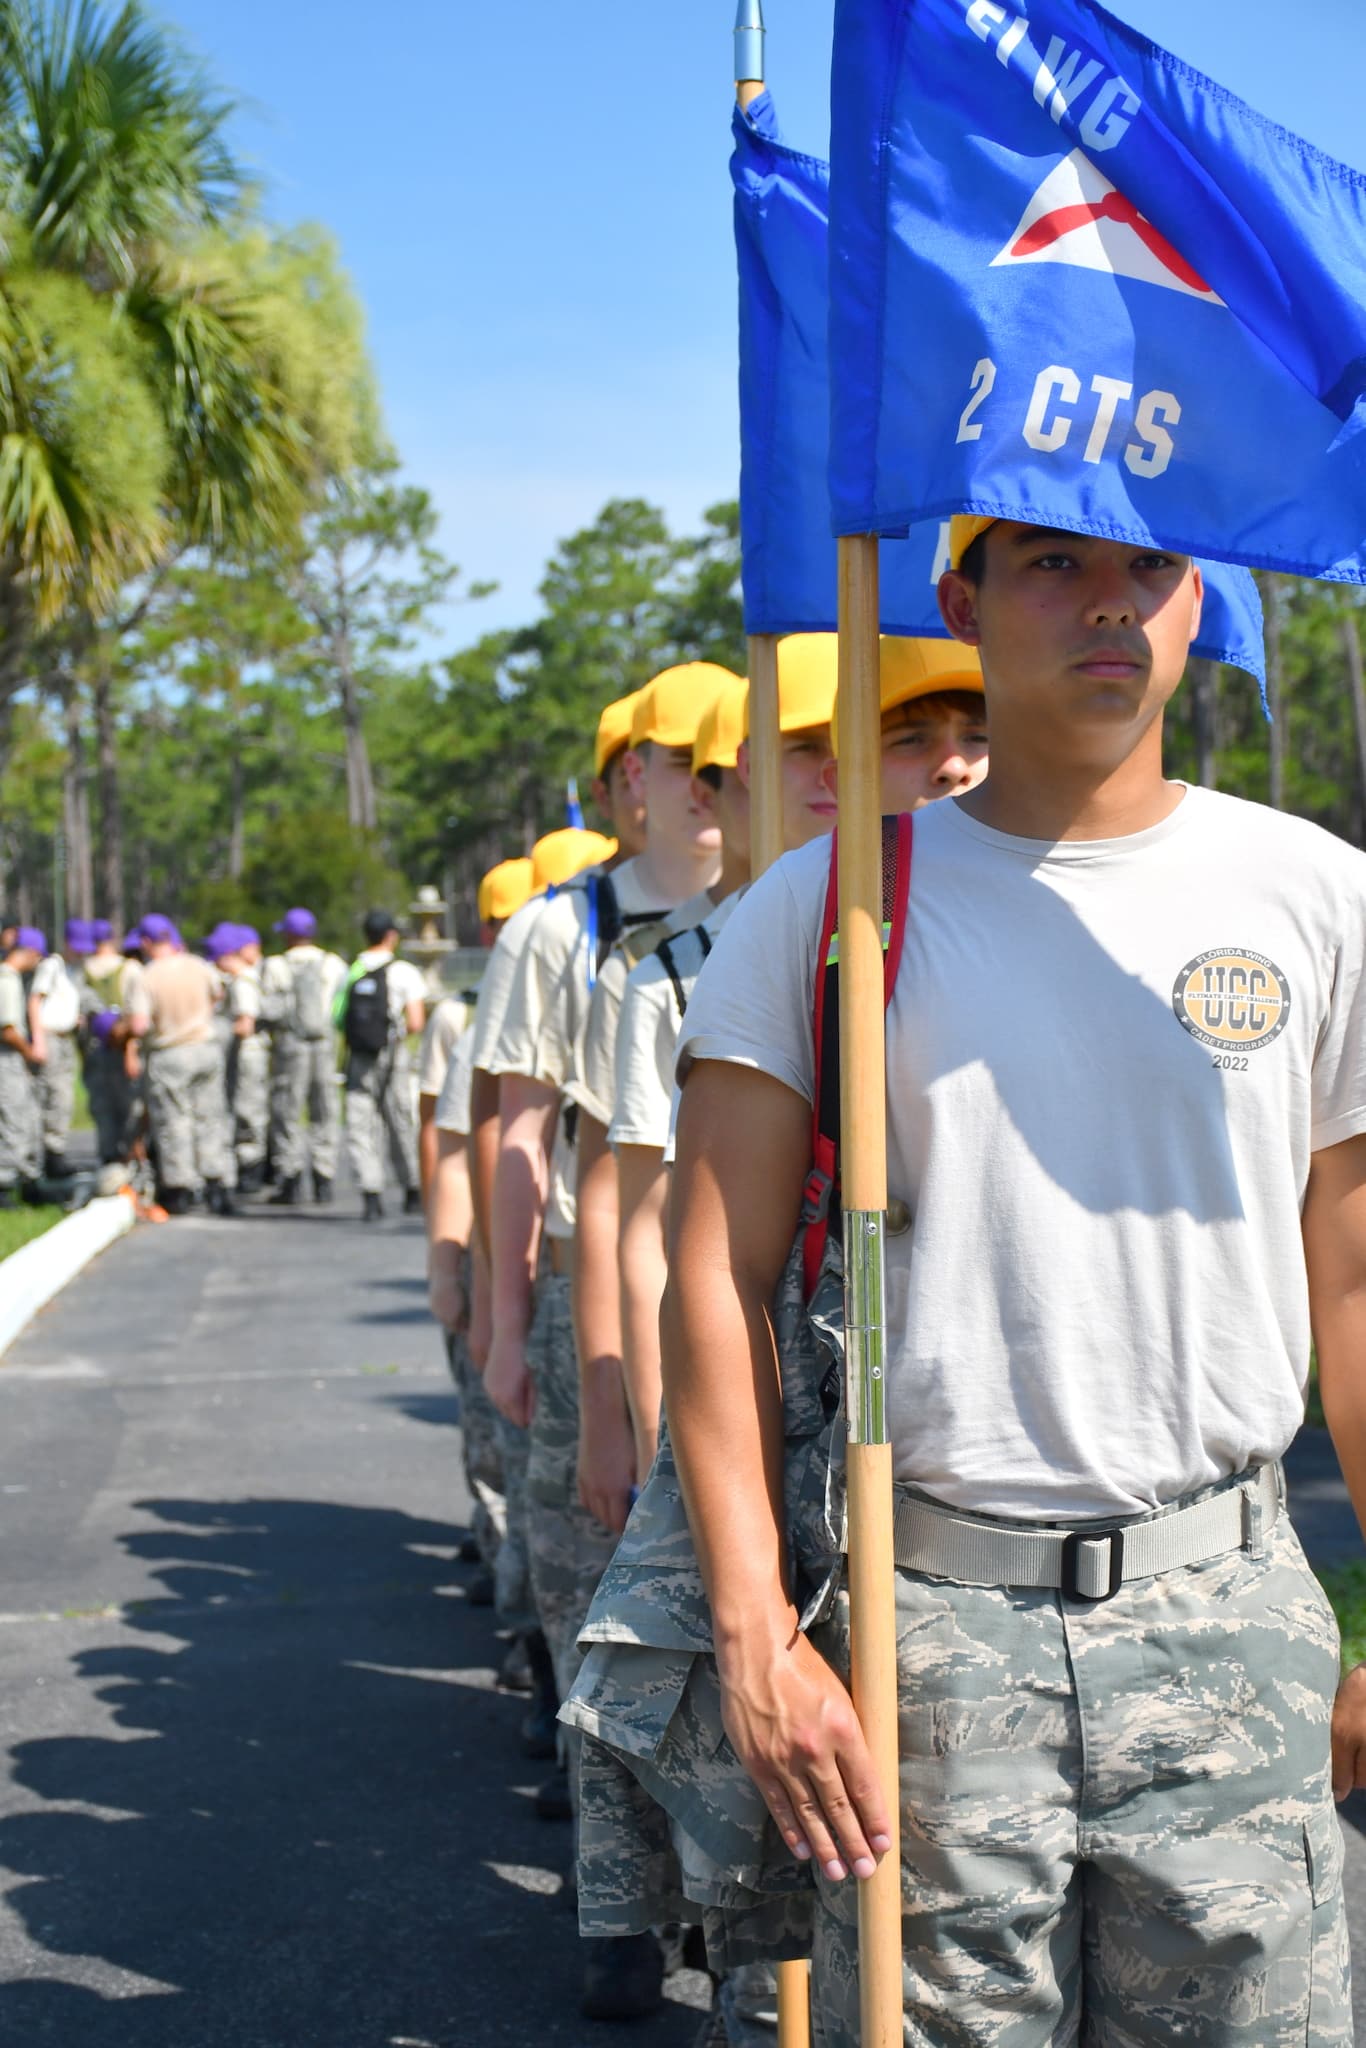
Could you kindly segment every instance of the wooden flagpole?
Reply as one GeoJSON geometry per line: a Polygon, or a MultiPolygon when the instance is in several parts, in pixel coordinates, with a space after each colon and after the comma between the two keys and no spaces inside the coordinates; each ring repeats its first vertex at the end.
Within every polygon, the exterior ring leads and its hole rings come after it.
{"type": "Polygon", "coordinates": [[[841,1093],[841,1172],[844,1230],[848,1441],[848,1545],[853,1701],[890,1811],[892,1843],[873,1878],[859,1884],[861,2048],[898,2048],[903,2038],[897,1691],[891,1450],[884,1356],[885,1302],[883,1250],[886,1201],[886,1095],[882,923],[878,543],[875,535],[839,539],[839,776],[838,781],[841,1093]]]}
{"type": "MultiPolygon", "coordinates": [[[[781,738],[779,715],[777,635],[761,634],[747,636],[751,875],[755,879],[783,853],[781,738]]],[[[777,1965],[778,2048],[810,2048],[810,1964],[802,1960],[777,1965]]],[[[764,90],[762,0],[739,0],[735,28],[736,99],[743,112],[764,90]]]]}

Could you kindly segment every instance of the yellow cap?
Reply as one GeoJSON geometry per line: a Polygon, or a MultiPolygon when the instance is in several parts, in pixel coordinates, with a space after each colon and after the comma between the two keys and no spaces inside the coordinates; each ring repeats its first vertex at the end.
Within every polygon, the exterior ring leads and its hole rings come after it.
{"type": "Polygon", "coordinates": [[[532,858],[524,856],[503,861],[488,871],[480,881],[478,893],[478,913],[483,922],[495,922],[507,919],[529,899],[535,887],[532,858]]]}
{"type": "MultiPolygon", "coordinates": [[[[777,651],[780,731],[785,734],[829,725],[833,715],[838,679],[838,637],[833,633],[789,635],[779,640],[777,651]]],[[[747,702],[743,737],[749,737],[747,702]]]]}
{"type": "Polygon", "coordinates": [[[600,777],[613,756],[630,743],[632,714],[640,692],[636,691],[609,704],[600,715],[595,742],[595,773],[600,777]]]}
{"type": "MultiPolygon", "coordinates": [[[[984,693],[980,659],[976,651],[952,639],[882,636],[880,643],[880,710],[884,714],[898,706],[941,691],[964,690],[984,693]]],[[[831,719],[833,752],[838,755],[838,711],[831,719]]]]}
{"type": "Polygon", "coordinates": [[[671,667],[657,674],[639,693],[632,718],[630,739],[633,747],[651,741],[666,747],[692,747],[702,716],[723,689],[731,688],[741,680],[733,672],[715,663],[696,661],[671,667]]]}
{"type": "Polygon", "coordinates": [[[999,521],[993,516],[954,515],[950,521],[949,566],[955,570],[960,568],[964,556],[977,537],[999,521]]]}
{"type": "Polygon", "coordinates": [[[748,695],[748,683],[738,678],[730,687],[723,689],[703,716],[693,744],[692,772],[695,776],[706,766],[732,770],[736,765],[739,746],[744,736],[748,695]]]}
{"type": "Polygon", "coordinates": [[[616,842],[596,832],[574,827],[566,827],[543,836],[533,847],[531,859],[536,890],[561,885],[586,868],[609,859],[616,850],[616,842]]]}

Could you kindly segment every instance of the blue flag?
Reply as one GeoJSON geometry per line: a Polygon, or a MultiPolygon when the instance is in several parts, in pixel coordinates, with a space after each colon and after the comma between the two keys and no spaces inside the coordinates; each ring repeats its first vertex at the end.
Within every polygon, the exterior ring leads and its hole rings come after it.
{"type": "MultiPolygon", "coordinates": [[[[772,100],[765,93],[734,118],[733,174],[740,311],[741,531],[745,628],[750,633],[830,631],[837,625],[837,573],[827,474],[830,433],[828,230],[829,172],[824,162],[786,147],[779,138],[772,100]]],[[[945,636],[935,596],[938,578],[948,565],[948,520],[935,517],[881,548],[880,609],[883,631],[912,636],[945,636]]],[[[1262,615],[1257,588],[1246,570],[1206,565],[1206,603],[1196,652],[1264,677],[1262,615]]]]}
{"type": "Polygon", "coordinates": [[[1366,581],[1366,182],[1085,0],[838,0],[833,84],[832,347],[837,363],[829,480],[836,531],[894,533],[948,508],[1064,527],[1275,570],[1366,581]]]}

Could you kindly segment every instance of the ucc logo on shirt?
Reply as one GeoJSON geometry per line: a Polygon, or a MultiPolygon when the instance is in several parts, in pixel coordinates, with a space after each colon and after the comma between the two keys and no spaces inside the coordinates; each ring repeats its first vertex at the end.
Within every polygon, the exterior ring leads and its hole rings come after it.
{"type": "Polygon", "coordinates": [[[1197,956],[1178,973],[1173,992],[1173,1007],[1179,1023],[1201,1043],[1217,1049],[1249,1053],[1274,1040],[1285,1027],[1290,1014],[1291,996],[1288,982],[1279,968],[1267,957],[1244,949],[1216,948],[1197,956]]]}

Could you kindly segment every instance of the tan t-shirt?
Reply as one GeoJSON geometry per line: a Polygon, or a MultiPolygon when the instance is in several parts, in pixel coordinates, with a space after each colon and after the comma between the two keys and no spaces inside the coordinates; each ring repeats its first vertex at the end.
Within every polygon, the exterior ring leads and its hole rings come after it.
{"type": "Polygon", "coordinates": [[[471,1090],[473,1074],[474,1031],[470,1029],[465,1031],[456,1043],[449,1062],[434,1114],[434,1120],[438,1129],[469,1137],[471,1130],[471,1090]]]}
{"type": "MultiPolygon", "coordinates": [[[[674,984],[658,954],[653,952],[636,967],[627,979],[615,1045],[614,1094],[608,1141],[614,1146],[639,1145],[665,1151],[670,1134],[673,1099],[675,1052],[683,1021],[674,984]]],[[[738,889],[698,921],[712,943],[725,926],[745,892],[738,889]]]]}
{"type": "Polygon", "coordinates": [[[473,1006],[460,997],[442,997],[427,1020],[418,1058],[418,1086],[420,1095],[437,1097],[441,1095],[453,1052],[460,1039],[467,1034],[473,1015],[473,1006]]]}
{"type": "Polygon", "coordinates": [[[529,900],[504,925],[493,945],[480,985],[472,1052],[473,1068],[492,1073],[500,1071],[492,1063],[496,1053],[508,1002],[515,982],[522,955],[536,922],[547,906],[547,898],[542,894],[529,900]]]}
{"type": "Polygon", "coordinates": [[[164,1050],[205,1042],[214,1036],[214,1014],[222,984],[215,970],[206,961],[192,954],[178,953],[155,959],[143,971],[139,993],[139,1013],[151,1018],[147,1041],[149,1050],[164,1050]]]}
{"type": "Polygon", "coordinates": [[[15,1029],[27,1040],[27,1011],[22,977],[12,968],[0,964],[0,1029],[15,1029]]]}

